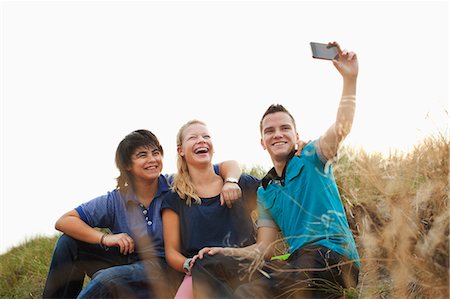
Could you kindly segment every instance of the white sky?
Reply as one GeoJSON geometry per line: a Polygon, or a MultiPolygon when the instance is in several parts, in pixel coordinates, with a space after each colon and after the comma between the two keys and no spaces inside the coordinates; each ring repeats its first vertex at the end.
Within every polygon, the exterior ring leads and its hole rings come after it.
{"type": "Polygon", "coordinates": [[[274,102],[283,104],[296,117],[301,137],[306,140],[316,138],[333,123],[341,90],[341,78],[330,62],[312,59],[309,41],[325,42],[336,40],[343,46],[358,53],[360,68],[358,83],[357,112],[353,130],[345,143],[371,151],[407,150],[434,131],[448,134],[448,23],[449,7],[447,2],[339,2],[294,2],[237,2],[202,1],[198,2],[134,2],[2,1],[1,6],[1,228],[0,253],[32,236],[55,234],[54,223],[60,215],[82,203],[114,189],[117,172],[114,163],[115,147],[127,133],[140,128],[150,129],[158,136],[166,152],[164,172],[175,172],[175,136],[179,127],[194,117],[209,123],[216,149],[215,160],[234,159],[246,165],[270,166],[270,160],[259,144],[259,120],[266,108],[274,102]]]}

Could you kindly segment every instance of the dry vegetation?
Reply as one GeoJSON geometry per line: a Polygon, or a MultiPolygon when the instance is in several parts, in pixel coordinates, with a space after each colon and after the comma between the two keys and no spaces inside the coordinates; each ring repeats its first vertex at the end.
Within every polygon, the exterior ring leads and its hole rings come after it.
{"type": "Polygon", "coordinates": [[[411,152],[407,154],[394,154],[387,158],[377,154],[368,155],[362,151],[356,152],[345,147],[334,170],[342,198],[345,205],[349,222],[354,233],[361,259],[362,266],[358,293],[360,298],[449,298],[449,211],[448,207],[449,153],[448,141],[443,135],[426,139],[411,152]]]}

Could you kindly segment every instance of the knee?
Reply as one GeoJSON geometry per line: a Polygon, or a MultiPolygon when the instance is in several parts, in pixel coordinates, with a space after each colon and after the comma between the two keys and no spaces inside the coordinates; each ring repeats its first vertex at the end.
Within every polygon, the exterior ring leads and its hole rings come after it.
{"type": "Polygon", "coordinates": [[[196,266],[204,268],[208,268],[212,266],[217,267],[217,265],[220,265],[229,264],[232,259],[234,258],[220,254],[215,254],[217,255],[204,255],[203,259],[197,259],[195,263],[196,266]]]}
{"type": "Polygon", "coordinates": [[[55,246],[54,252],[57,253],[70,251],[69,252],[75,253],[77,250],[78,244],[77,246],[77,241],[71,237],[65,234],[62,234],[58,239],[55,246]]]}

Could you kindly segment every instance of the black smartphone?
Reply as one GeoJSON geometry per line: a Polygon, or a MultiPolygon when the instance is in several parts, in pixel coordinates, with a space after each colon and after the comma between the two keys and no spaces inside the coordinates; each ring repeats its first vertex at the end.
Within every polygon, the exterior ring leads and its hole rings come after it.
{"type": "Polygon", "coordinates": [[[338,55],[338,51],[337,47],[322,43],[310,42],[310,44],[312,52],[312,57],[317,59],[321,59],[330,60],[334,59],[338,60],[339,56],[338,55]]]}

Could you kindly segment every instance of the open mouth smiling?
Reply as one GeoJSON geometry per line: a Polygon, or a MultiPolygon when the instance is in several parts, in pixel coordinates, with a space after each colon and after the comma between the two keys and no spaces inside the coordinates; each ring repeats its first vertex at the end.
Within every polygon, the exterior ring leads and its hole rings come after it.
{"type": "Polygon", "coordinates": [[[286,142],[282,141],[284,142],[277,142],[272,144],[272,146],[276,147],[285,145],[286,144],[288,143],[286,142]]]}
{"type": "Polygon", "coordinates": [[[202,147],[197,149],[193,152],[196,154],[205,154],[209,152],[209,149],[205,147],[202,147]]]}

